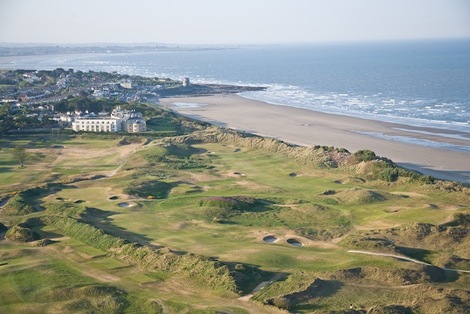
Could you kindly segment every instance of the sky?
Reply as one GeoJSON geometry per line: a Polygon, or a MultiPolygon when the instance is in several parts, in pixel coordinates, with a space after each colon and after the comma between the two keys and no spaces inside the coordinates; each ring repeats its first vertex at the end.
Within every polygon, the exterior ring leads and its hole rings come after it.
{"type": "Polygon", "coordinates": [[[0,0],[0,43],[51,43],[60,44],[91,43],[156,43],[179,44],[257,44],[396,40],[470,37],[470,0],[465,0],[0,0]]]}

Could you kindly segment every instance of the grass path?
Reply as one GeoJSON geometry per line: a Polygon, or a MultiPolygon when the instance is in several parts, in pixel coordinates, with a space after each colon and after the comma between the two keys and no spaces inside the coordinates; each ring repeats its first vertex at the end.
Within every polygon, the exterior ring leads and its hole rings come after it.
{"type": "MultiPolygon", "coordinates": [[[[372,252],[368,251],[354,250],[349,250],[346,252],[351,253],[365,254],[369,255],[380,256],[396,258],[397,259],[411,262],[428,266],[431,266],[438,267],[431,264],[414,259],[405,256],[393,254],[385,253],[372,252]]],[[[445,268],[441,268],[444,270],[448,271],[459,272],[470,273],[470,271],[468,270],[455,269],[445,268]]]]}
{"type": "Polygon", "coordinates": [[[122,161],[118,164],[116,168],[111,171],[107,176],[110,177],[112,177],[117,174],[117,173],[129,160],[131,156],[141,149],[145,145],[143,144],[139,144],[131,150],[130,149],[126,151],[122,154],[121,159],[122,161]]]}

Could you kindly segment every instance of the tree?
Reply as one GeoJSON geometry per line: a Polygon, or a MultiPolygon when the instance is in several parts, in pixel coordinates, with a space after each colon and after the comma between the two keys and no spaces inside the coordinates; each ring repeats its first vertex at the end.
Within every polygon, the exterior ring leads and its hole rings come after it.
{"type": "Polygon", "coordinates": [[[12,117],[6,117],[2,120],[0,120],[0,133],[3,134],[7,134],[9,130],[13,129],[15,126],[14,121],[12,117]]]}
{"type": "Polygon", "coordinates": [[[9,116],[11,110],[10,109],[10,104],[8,103],[6,103],[0,106],[0,118],[6,117],[9,116]]]}
{"type": "Polygon", "coordinates": [[[21,167],[24,167],[24,163],[26,159],[26,151],[24,147],[22,146],[16,146],[13,150],[13,155],[16,161],[17,160],[19,164],[20,162],[21,167]]]}

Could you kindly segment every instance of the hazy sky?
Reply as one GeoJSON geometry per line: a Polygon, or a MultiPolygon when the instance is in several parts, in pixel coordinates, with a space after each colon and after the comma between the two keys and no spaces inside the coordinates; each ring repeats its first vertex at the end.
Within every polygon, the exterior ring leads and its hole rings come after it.
{"type": "Polygon", "coordinates": [[[470,0],[464,0],[0,0],[0,42],[19,43],[147,43],[214,44],[277,43],[358,40],[379,40],[425,38],[470,37],[470,0]]]}

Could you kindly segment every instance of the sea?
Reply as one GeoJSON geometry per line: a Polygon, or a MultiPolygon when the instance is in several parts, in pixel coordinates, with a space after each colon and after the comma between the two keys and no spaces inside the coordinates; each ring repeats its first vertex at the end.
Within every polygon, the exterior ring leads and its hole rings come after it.
{"type": "MultiPolygon", "coordinates": [[[[188,49],[158,50],[148,52],[130,53],[73,54],[38,56],[25,56],[10,58],[0,58],[0,68],[43,69],[51,70],[57,68],[114,72],[151,77],[166,77],[177,79],[188,77],[192,83],[216,83],[267,87],[265,91],[243,92],[241,96],[274,104],[302,108],[310,110],[439,129],[455,132],[456,136],[461,137],[462,132],[470,134],[470,39],[352,43],[338,43],[283,45],[261,45],[221,47],[210,49],[188,49]]],[[[470,151],[470,145],[462,150],[470,151]]]]}

